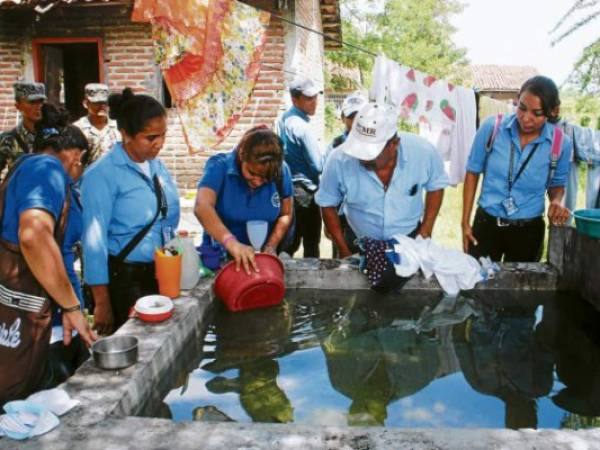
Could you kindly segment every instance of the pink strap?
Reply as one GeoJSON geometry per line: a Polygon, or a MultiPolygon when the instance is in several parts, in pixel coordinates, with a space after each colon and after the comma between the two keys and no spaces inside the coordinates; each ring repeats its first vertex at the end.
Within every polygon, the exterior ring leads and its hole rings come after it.
{"type": "Polygon", "coordinates": [[[499,131],[503,118],[503,114],[498,114],[496,117],[493,131],[489,139],[486,148],[487,152],[491,151],[492,146],[495,139],[499,131]]]}
{"type": "Polygon", "coordinates": [[[562,148],[563,138],[564,135],[562,130],[558,127],[554,127],[554,133],[552,143],[551,153],[551,157],[552,161],[558,161],[560,158],[562,148]]]}

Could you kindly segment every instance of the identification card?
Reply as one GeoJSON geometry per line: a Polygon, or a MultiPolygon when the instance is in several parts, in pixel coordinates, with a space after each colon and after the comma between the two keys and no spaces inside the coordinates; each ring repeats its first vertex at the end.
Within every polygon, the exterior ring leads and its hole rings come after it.
{"type": "Polygon", "coordinates": [[[507,215],[510,216],[518,212],[518,208],[513,198],[509,197],[502,201],[502,205],[507,215]]]}

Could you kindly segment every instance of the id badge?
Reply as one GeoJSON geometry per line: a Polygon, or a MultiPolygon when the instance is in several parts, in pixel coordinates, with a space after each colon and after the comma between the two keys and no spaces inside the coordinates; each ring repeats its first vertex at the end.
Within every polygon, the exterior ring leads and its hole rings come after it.
{"type": "Polygon", "coordinates": [[[518,211],[518,208],[513,198],[509,197],[502,201],[502,205],[508,217],[514,214],[518,211]]]}

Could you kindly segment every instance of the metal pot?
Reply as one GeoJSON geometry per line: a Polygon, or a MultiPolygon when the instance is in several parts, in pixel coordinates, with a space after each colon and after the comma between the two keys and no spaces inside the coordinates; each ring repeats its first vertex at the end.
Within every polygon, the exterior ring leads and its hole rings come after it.
{"type": "Polygon", "coordinates": [[[92,350],[94,362],[99,368],[106,369],[121,369],[136,363],[138,359],[138,340],[135,336],[120,335],[103,338],[97,341],[92,344],[92,350]]]}

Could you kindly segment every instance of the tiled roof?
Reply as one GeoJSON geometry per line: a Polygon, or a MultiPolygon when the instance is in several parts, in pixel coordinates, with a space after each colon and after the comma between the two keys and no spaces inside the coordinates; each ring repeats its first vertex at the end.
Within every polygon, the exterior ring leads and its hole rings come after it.
{"type": "Polygon", "coordinates": [[[481,91],[518,91],[523,83],[531,77],[539,74],[536,68],[529,66],[490,65],[473,65],[471,68],[473,87],[481,91]]]}

